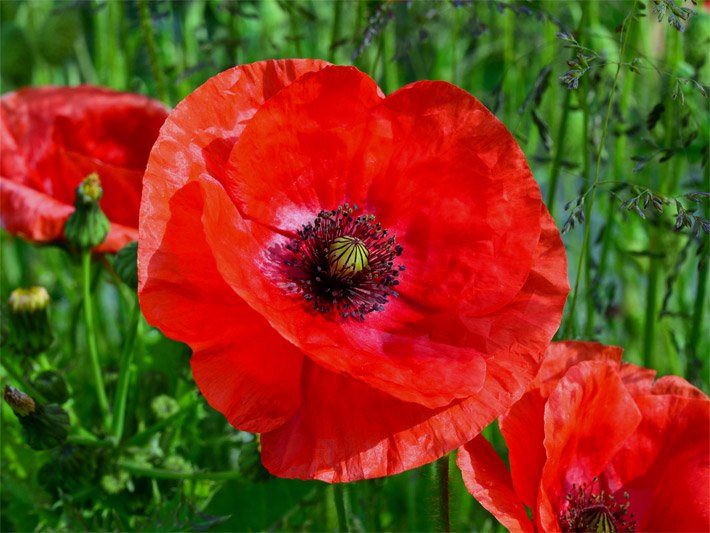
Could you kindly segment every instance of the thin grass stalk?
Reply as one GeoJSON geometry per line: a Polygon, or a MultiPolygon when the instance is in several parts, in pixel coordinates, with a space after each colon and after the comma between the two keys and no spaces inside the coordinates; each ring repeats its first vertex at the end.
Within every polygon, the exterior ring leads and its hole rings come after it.
{"type": "MultiPolygon", "coordinates": [[[[688,347],[689,360],[686,370],[686,376],[693,382],[697,382],[700,378],[700,372],[702,365],[703,359],[707,360],[707,355],[704,359],[700,354],[701,332],[705,325],[704,318],[709,270],[708,266],[709,262],[707,256],[710,245],[710,237],[703,235],[704,243],[704,249],[705,259],[702,267],[698,271],[691,327],[687,345],[688,347]]],[[[710,190],[710,165],[706,164],[704,170],[704,178],[707,189],[705,190],[710,190]]],[[[704,215],[706,219],[710,219],[710,207],[706,204],[704,211],[704,215]]]]}
{"type": "Polygon", "coordinates": [[[158,52],[153,33],[154,31],[150,14],[148,0],[137,0],[138,10],[140,23],[141,33],[148,52],[150,66],[156,86],[156,91],[160,100],[167,104],[171,104],[163,72],[160,66],[158,52]]]}
{"type": "Polygon", "coordinates": [[[350,518],[351,512],[349,499],[346,485],[342,483],[333,484],[333,492],[338,522],[339,531],[347,532],[351,532],[351,522],[350,518]]]}
{"type": "MultiPolygon", "coordinates": [[[[624,21],[621,33],[621,48],[619,56],[619,60],[613,82],[606,110],[602,132],[596,159],[595,173],[590,195],[590,213],[595,201],[601,165],[601,159],[608,129],[608,125],[615,93],[626,49],[629,23],[632,19],[632,15],[636,10],[638,0],[634,1],[631,11],[624,21]]],[[[573,326],[574,314],[578,297],[582,270],[588,250],[589,246],[591,230],[591,221],[586,219],[583,243],[577,265],[575,280],[567,323],[564,336],[568,338],[573,326]]]]}
{"type": "Polygon", "coordinates": [[[342,21],[343,2],[339,0],[335,0],[332,2],[333,10],[333,21],[332,26],[329,52],[328,57],[330,62],[335,62],[338,46],[338,42],[340,38],[342,21]]]}
{"type": "Polygon", "coordinates": [[[555,144],[556,150],[553,159],[550,173],[548,193],[546,201],[547,208],[554,217],[554,211],[556,194],[561,166],[562,158],[565,148],[565,141],[571,95],[571,91],[566,89],[562,109],[562,113],[559,124],[555,144]]]}

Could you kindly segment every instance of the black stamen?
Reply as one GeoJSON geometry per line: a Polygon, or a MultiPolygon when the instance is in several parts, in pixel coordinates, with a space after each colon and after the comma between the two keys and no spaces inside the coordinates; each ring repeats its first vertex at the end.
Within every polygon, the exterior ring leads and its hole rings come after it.
{"type": "Polygon", "coordinates": [[[313,222],[302,226],[297,232],[298,237],[287,244],[286,249],[290,254],[283,262],[288,268],[286,274],[297,286],[306,301],[313,301],[313,310],[344,319],[350,318],[361,320],[370,312],[382,311],[390,296],[396,297],[397,293],[390,288],[400,284],[399,273],[405,270],[405,265],[394,265],[394,259],[402,254],[403,249],[381,224],[375,221],[374,215],[352,215],[359,207],[345,204],[334,211],[321,211],[313,222]]]}

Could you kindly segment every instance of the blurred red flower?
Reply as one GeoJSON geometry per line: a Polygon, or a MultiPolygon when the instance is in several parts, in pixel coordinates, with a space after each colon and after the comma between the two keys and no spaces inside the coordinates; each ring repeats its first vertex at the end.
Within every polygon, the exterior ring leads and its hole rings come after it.
{"type": "Polygon", "coordinates": [[[710,401],[703,393],[678,376],[667,376],[654,381],[655,371],[620,362],[622,349],[594,343],[564,342],[550,345],[536,379],[522,397],[498,423],[509,450],[510,472],[486,439],[478,436],[459,450],[458,461],[466,486],[476,499],[510,531],[710,531],[710,401]],[[525,507],[531,510],[532,520],[528,516],[525,507]]]}
{"type": "Polygon", "coordinates": [[[237,428],[262,434],[262,462],[275,475],[335,482],[389,475],[430,462],[469,440],[520,396],[537,371],[539,360],[557,328],[568,289],[564,248],[518,145],[502,124],[471,95],[445,82],[416,82],[385,98],[372,80],[358,70],[314,60],[283,60],[240,66],[215,76],[180,103],[162,128],[146,170],[139,239],[139,292],[145,317],[169,336],[191,345],[193,375],[205,398],[237,428]]]}
{"type": "Polygon", "coordinates": [[[64,222],[74,210],[75,189],[82,179],[93,172],[98,172],[104,191],[101,206],[111,223],[110,233],[98,251],[116,251],[132,239],[136,241],[142,177],[150,150],[168,113],[167,109],[160,103],[138,94],[122,93],[99,87],[98,86],[25,88],[5,95],[0,99],[0,141],[2,148],[0,155],[0,223],[5,230],[32,241],[47,242],[62,239],[64,222]]]}

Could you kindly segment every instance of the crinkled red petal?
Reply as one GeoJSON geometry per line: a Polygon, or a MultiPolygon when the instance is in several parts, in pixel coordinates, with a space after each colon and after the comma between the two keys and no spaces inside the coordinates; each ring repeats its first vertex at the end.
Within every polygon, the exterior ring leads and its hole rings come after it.
{"type": "MultiPolygon", "coordinates": [[[[676,382],[668,393],[653,393],[634,396],[643,418],[633,435],[625,442],[623,447],[614,457],[606,473],[613,484],[612,489],[628,492],[630,505],[629,512],[633,514],[639,531],[710,531],[710,413],[710,401],[705,397],[676,395],[678,388],[687,391],[695,388],[686,383],[687,387],[676,382]]],[[[665,384],[661,384],[660,389],[665,388],[665,384]]]]}
{"type": "Polygon", "coordinates": [[[584,361],[569,369],[559,381],[547,400],[544,418],[546,461],[543,470],[538,506],[540,525],[545,530],[558,529],[558,514],[565,499],[575,483],[578,487],[585,483],[591,484],[595,476],[599,475],[640,423],[641,415],[632,396],[626,389],[618,374],[617,364],[606,361],[584,361]]]}
{"type": "Polygon", "coordinates": [[[536,531],[526,512],[524,504],[514,489],[510,473],[505,464],[487,440],[480,435],[458,450],[457,464],[461,471],[466,488],[482,506],[486,509],[505,527],[512,532],[529,532],[536,531]]]}
{"type": "Polygon", "coordinates": [[[556,328],[568,289],[567,283],[559,283],[560,268],[564,269],[564,251],[559,234],[547,211],[543,208],[541,238],[533,265],[533,271],[519,294],[507,306],[468,325],[472,330],[489,331],[492,322],[511,326],[521,320],[536,332],[535,343],[512,348],[516,357],[488,358],[485,382],[475,395],[438,409],[429,409],[422,405],[403,401],[344,374],[330,371],[308,360],[304,366],[301,405],[297,413],[282,427],[262,435],[262,461],[271,472],[278,476],[339,482],[390,475],[431,462],[475,437],[484,427],[510,407],[520,396],[538,369],[540,357],[556,328]]]}
{"type": "Polygon", "coordinates": [[[196,382],[210,404],[227,416],[231,423],[241,429],[259,432],[268,431],[281,424],[296,411],[300,402],[299,384],[303,354],[279,335],[233,291],[220,275],[201,223],[206,203],[220,202],[214,196],[227,196],[210,176],[224,168],[230,147],[248,119],[263,101],[304,72],[325,66],[323,61],[294,60],[290,61],[269,61],[235,68],[212,79],[192,94],[171,114],[154,149],[146,172],[141,216],[142,220],[139,244],[139,273],[141,306],[148,321],[172,338],[186,342],[193,348],[192,368],[196,382]],[[197,156],[190,161],[178,155],[184,148],[197,156]]]}
{"type": "Polygon", "coordinates": [[[547,458],[544,443],[544,415],[546,399],[541,396],[539,389],[533,389],[526,392],[511,408],[508,412],[499,418],[499,424],[501,432],[506,442],[507,447],[513,485],[522,502],[531,509],[536,509],[543,468],[547,458]]]}
{"type": "Polygon", "coordinates": [[[618,347],[606,345],[600,343],[583,341],[563,341],[551,343],[546,352],[536,379],[531,383],[530,388],[539,388],[543,397],[547,398],[568,369],[582,361],[610,361],[618,366],[621,360],[623,349],[618,347]]]}
{"type": "MultiPolygon", "coordinates": [[[[371,80],[355,69],[332,67],[303,77],[268,101],[249,123],[230,155],[230,166],[221,181],[237,206],[229,217],[227,205],[213,211],[213,228],[206,229],[222,273],[232,287],[282,334],[325,367],[346,372],[405,400],[436,408],[476,392],[483,385],[487,358],[513,355],[527,349],[536,333],[528,326],[526,317],[514,324],[495,322],[493,310],[511,300],[529,274],[533,247],[539,235],[539,192],[515,143],[502,125],[470,95],[446,83],[418,83],[382,100],[371,80]],[[298,226],[312,220],[320,209],[330,209],[347,201],[361,205],[364,213],[372,212],[393,229],[405,249],[400,298],[388,303],[384,312],[368,314],[364,322],[338,321],[311,311],[301,295],[288,292],[280,251],[298,226]],[[387,188],[392,182],[401,184],[401,193],[387,188]]],[[[561,261],[555,285],[566,284],[566,264],[561,261]]]]}

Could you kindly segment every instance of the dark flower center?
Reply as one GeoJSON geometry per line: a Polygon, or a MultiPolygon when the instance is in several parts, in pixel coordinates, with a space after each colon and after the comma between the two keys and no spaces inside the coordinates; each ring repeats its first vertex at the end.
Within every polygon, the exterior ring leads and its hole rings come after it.
{"type": "Polygon", "coordinates": [[[625,502],[620,504],[615,499],[614,495],[602,489],[598,493],[594,493],[594,486],[599,481],[595,477],[591,486],[585,483],[578,487],[574,484],[566,498],[567,502],[564,508],[560,513],[560,525],[563,532],[607,533],[628,532],[636,531],[632,513],[627,516],[629,505],[629,493],[624,493],[625,502]]]}
{"type": "Polygon", "coordinates": [[[302,226],[297,235],[286,247],[290,255],[283,261],[288,268],[287,275],[296,285],[306,301],[312,302],[314,310],[324,314],[332,314],[341,318],[364,319],[366,314],[375,311],[382,311],[390,296],[396,297],[398,293],[392,288],[399,284],[399,273],[405,269],[404,265],[394,265],[394,259],[402,254],[403,249],[392,235],[377,222],[374,215],[352,215],[359,207],[346,204],[334,211],[321,211],[312,223],[302,226]]]}

